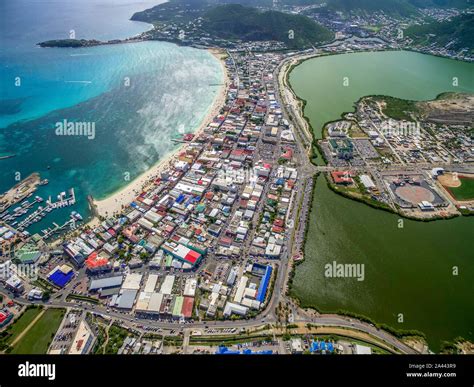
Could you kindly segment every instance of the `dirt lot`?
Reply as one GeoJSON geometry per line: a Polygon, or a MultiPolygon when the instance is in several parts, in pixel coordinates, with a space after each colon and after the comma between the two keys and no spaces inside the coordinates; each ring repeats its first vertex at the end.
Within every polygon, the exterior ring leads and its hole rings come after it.
{"type": "Polygon", "coordinates": [[[467,94],[462,94],[448,93],[440,99],[418,103],[424,113],[425,119],[427,121],[449,124],[471,125],[474,119],[474,112],[471,110],[474,103],[474,96],[467,94]]]}

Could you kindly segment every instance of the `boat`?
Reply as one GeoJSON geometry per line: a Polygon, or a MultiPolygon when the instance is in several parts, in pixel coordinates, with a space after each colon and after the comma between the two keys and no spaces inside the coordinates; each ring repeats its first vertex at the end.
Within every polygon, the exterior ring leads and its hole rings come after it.
{"type": "Polygon", "coordinates": [[[12,158],[16,156],[16,154],[10,154],[12,155],[8,155],[0,156],[0,160],[12,158]]]}
{"type": "Polygon", "coordinates": [[[41,180],[39,184],[42,185],[47,185],[49,183],[48,179],[43,179],[45,180],[41,180]]]}
{"type": "Polygon", "coordinates": [[[82,216],[77,212],[76,211],[72,211],[71,214],[71,218],[81,221],[83,220],[82,216]]]}

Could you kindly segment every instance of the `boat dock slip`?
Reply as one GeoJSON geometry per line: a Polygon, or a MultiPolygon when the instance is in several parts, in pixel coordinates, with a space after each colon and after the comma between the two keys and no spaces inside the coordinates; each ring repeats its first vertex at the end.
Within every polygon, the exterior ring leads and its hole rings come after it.
{"type": "Polygon", "coordinates": [[[61,231],[65,228],[74,228],[75,230],[75,223],[78,221],[75,219],[71,219],[67,221],[61,226],[59,225],[55,222],[52,223],[54,227],[50,227],[44,230],[42,230],[43,235],[41,237],[44,241],[50,238],[55,234],[59,233],[61,231]]]}
{"type": "MultiPolygon", "coordinates": [[[[18,223],[17,227],[19,231],[23,231],[33,224],[38,222],[42,220],[46,215],[56,209],[62,208],[74,205],[76,202],[75,193],[72,187],[69,191],[69,196],[66,196],[66,192],[62,192],[57,196],[58,200],[57,202],[52,202],[51,195],[48,199],[44,207],[40,205],[36,210],[20,222],[18,223]]],[[[36,197],[34,202],[26,204],[27,202],[22,203],[22,206],[17,212],[18,215],[23,215],[28,211],[24,212],[28,207],[28,209],[36,203],[40,203],[44,200],[40,197],[36,197]]],[[[15,214],[4,217],[4,220],[12,220],[15,218],[15,214]]]]}

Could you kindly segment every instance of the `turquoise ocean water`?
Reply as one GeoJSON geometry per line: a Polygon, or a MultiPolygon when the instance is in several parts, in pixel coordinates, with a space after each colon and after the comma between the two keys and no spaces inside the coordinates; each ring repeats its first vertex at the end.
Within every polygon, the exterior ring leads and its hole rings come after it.
{"type": "Polygon", "coordinates": [[[0,192],[10,188],[15,182],[15,174],[20,171],[22,178],[33,172],[38,172],[51,183],[35,193],[45,198],[71,188],[75,189],[78,202],[75,207],[55,211],[27,231],[35,232],[50,225],[53,221],[58,223],[66,221],[71,210],[79,211],[84,217],[90,216],[86,199],[88,194],[101,199],[127,184],[126,175],[132,180],[173,149],[175,145],[171,140],[180,132],[193,131],[206,115],[219,89],[223,74],[219,62],[207,51],[184,47],[162,42],[147,42],[75,49],[63,48],[38,48],[35,43],[54,38],[67,38],[70,30],[74,30],[77,38],[111,39],[132,36],[149,29],[149,24],[128,21],[133,12],[150,7],[160,1],[131,2],[124,0],[76,0],[56,1],[18,0],[14,2],[0,0],[0,124],[0,154],[16,154],[15,158],[0,160],[0,192]],[[55,124],[64,120],[71,122],[86,122],[95,124],[95,139],[88,139],[84,136],[56,136],[55,124]]]}

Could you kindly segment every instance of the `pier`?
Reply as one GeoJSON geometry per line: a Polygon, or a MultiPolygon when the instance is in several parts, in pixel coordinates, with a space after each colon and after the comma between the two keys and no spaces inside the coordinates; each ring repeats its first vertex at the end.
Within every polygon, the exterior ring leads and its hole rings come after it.
{"type": "Polygon", "coordinates": [[[48,227],[47,229],[43,230],[42,231],[43,235],[41,235],[42,240],[46,240],[50,238],[54,235],[61,232],[65,227],[71,228],[71,224],[73,224],[73,226],[76,221],[76,219],[71,219],[67,221],[62,225],[61,226],[54,222],[53,223],[53,227],[48,227]]]}
{"type": "MultiPolygon", "coordinates": [[[[76,201],[75,193],[73,188],[70,188],[68,197],[65,192],[61,192],[57,197],[59,201],[53,202],[51,196],[48,199],[45,206],[39,206],[34,212],[29,215],[23,220],[16,225],[18,230],[22,232],[23,231],[33,224],[38,222],[42,220],[47,214],[56,209],[63,208],[74,205],[76,201]]],[[[17,211],[22,215],[26,213],[34,204],[42,201],[42,199],[36,196],[36,200],[23,206],[17,211]]],[[[4,218],[10,220],[16,215],[11,215],[4,218]]]]}

